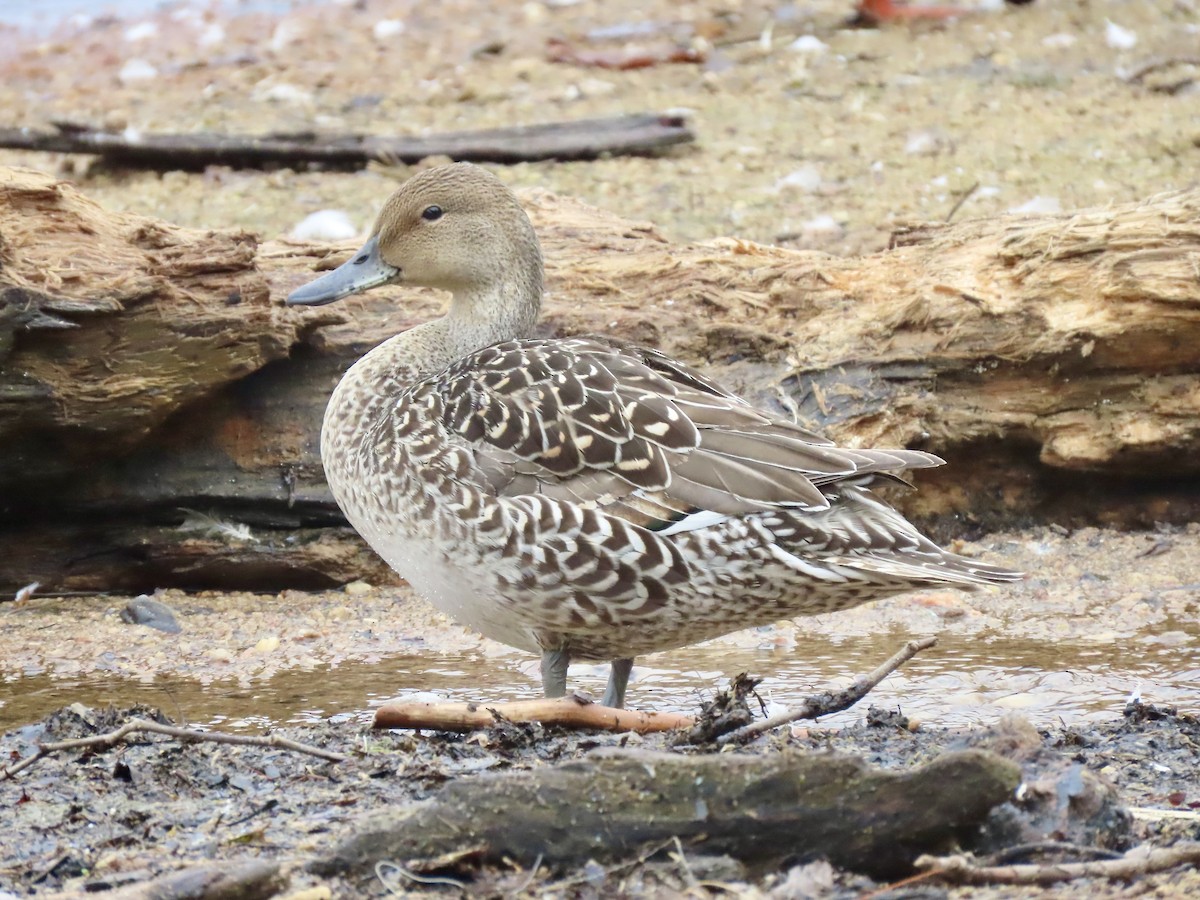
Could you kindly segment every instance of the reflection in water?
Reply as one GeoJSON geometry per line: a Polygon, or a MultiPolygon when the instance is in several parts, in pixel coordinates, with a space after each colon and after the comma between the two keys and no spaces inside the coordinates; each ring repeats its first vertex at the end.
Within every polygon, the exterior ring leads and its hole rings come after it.
{"type": "MultiPolygon", "coordinates": [[[[337,716],[348,724],[369,722],[372,708],[387,699],[420,695],[421,699],[508,700],[539,696],[535,661],[516,652],[507,655],[445,654],[396,655],[377,662],[356,662],[283,673],[248,686],[229,682],[204,685],[183,679],[141,683],[95,675],[76,680],[39,675],[0,683],[0,731],[37,720],[63,705],[78,702],[90,706],[146,704],[160,708],[177,721],[228,729],[260,728],[281,724],[314,722],[337,716]]],[[[1008,711],[1019,711],[1036,722],[1076,722],[1115,718],[1133,691],[1152,703],[1194,707],[1200,675],[1190,641],[1181,646],[1046,644],[945,635],[939,645],[919,656],[882,683],[859,708],[823,720],[834,725],[852,722],[871,704],[896,708],[930,726],[949,727],[988,722],[1008,711]]],[[[629,703],[638,709],[691,710],[740,671],[767,676],[759,692],[768,703],[792,705],[811,692],[845,683],[888,658],[910,636],[891,633],[841,641],[816,636],[790,648],[732,647],[722,642],[648,657],[635,669],[629,703]]],[[[600,694],[607,673],[605,666],[572,666],[570,686],[600,694]]]]}

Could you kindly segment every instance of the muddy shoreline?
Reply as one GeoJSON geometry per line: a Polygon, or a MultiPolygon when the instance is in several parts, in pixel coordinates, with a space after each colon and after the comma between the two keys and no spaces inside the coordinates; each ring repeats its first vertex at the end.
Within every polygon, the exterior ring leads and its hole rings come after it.
{"type": "MultiPolygon", "coordinates": [[[[278,730],[283,736],[351,756],[345,763],[332,763],[277,749],[181,743],[168,738],[143,737],[111,750],[56,753],[0,785],[0,800],[12,813],[0,854],[0,889],[19,895],[66,889],[92,892],[137,882],[205,860],[281,862],[290,889],[325,886],[336,896],[384,896],[387,877],[317,877],[304,865],[327,856],[368,813],[427,800],[450,780],[547,766],[615,748],[655,749],[665,739],[611,735],[577,736],[539,727],[499,728],[470,735],[371,733],[329,724],[278,730]]],[[[875,709],[865,723],[834,729],[805,724],[762,740],[740,753],[851,753],[885,769],[917,766],[948,750],[980,746],[1022,761],[1029,783],[1046,777],[1054,759],[1071,771],[1083,768],[1116,787],[1124,812],[1114,812],[1098,825],[1093,811],[1062,812],[1058,839],[1087,841],[1115,852],[1146,840],[1162,846],[1195,836],[1195,757],[1200,721],[1156,707],[1137,706],[1120,719],[1096,725],[1037,729],[1015,716],[987,730],[908,729],[902,716],[875,709]]],[[[812,879],[821,896],[853,896],[879,888],[872,880],[800,858],[778,871],[757,871],[727,857],[706,856],[702,844],[686,848],[682,860],[660,853],[626,864],[567,869],[557,866],[478,867],[468,861],[435,869],[438,875],[458,880],[469,895],[610,896],[615,892],[680,892],[704,871],[709,891],[760,892],[771,897],[792,879],[812,879]]],[[[3,736],[5,749],[30,754],[38,741],[85,736],[113,728],[130,714],[157,715],[148,709],[103,712],[76,706],[3,736]]],[[[1193,869],[1141,878],[1137,891],[1157,890],[1181,897],[1200,885],[1193,869]]],[[[994,810],[981,845],[1004,846],[1021,817],[1017,808],[994,810]]],[[[974,889],[968,896],[1037,896],[1033,887],[1018,889],[974,889]]],[[[1091,881],[1086,889],[1100,896],[1125,896],[1130,887],[1091,881]]],[[[1045,890],[1045,896],[1071,896],[1074,886],[1045,890]]]]}

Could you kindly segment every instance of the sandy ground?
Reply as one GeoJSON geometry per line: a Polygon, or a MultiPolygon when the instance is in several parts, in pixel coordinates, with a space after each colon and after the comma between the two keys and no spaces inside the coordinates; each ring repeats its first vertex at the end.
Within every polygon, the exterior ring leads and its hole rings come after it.
{"type": "MultiPolygon", "coordinates": [[[[508,183],[546,187],[660,226],[674,237],[700,239],[726,234],[843,254],[879,249],[897,222],[987,215],[1016,208],[1051,210],[1129,200],[1195,183],[1200,146],[1195,55],[1200,19],[1194,0],[1058,2],[981,12],[947,23],[847,30],[848,5],[838,0],[787,5],[733,0],[676,6],[663,0],[505,3],[459,0],[435,4],[365,0],[302,6],[282,16],[178,12],[128,21],[104,19],[38,39],[0,35],[0,127],[68,120],[137,131],[340,131],[418,133],[652,110],[687,109],[700,136],[698,144],[660,157],[498,167],[508,183]],[[592,50],[681,42],[702,50],[707,62],[622,71],[550,63],[544,48],[552,36],[592,50]]],[[[971,595],[925,594],[723,640],[712,646],[645,659],[630,692],[633,705],[688,708],[742,668],[765,674],[770,698],[783,703],[869,668],[911,634],[939,633],[942,644],[887,681],[872,699],[936,726],[980,723],[1015,708],[1039,723],[1085,724],[1115,719],[1129,694],[1197,711],[1200,533],[1190,527],[1137,534],[1045,528],[989,537],[964,549],[1031,573],[1021,586],[971,595]]],[[[180,720],[246,727],[361,715],[382,697],[416,692],[505,698],[534,692],[535,672],[523,656],[465,635],[401,591],[358,585],[319,595],[164,595],[185,627],[178,639],[119,622],[125,598],[40,599],[0,608],[0,730],[38,719],[64,703],[147,700],[180,720]]],[[[104,170],[79,157],[0,151],[0,162],[56,171],[105,205],[200,227],[246,227],[268,237],[286,233],[313,210],[340,208],[361,231],[408,167],[376,164],[361,172],[229,171],[151,173],[104,170]]],[[[29,860],[0,874],[0,891],[68,884],[70,873],[34,880],[29,860]]],[[[1200,799],[1200,751],[1183,743],[1195,766],[1177,785],[1185,805],[1200,799]]],[[[573,671],[572,683],[598,691],[603,672],[573,671]]],[[[54,862],[55,842],[41,831],[43,861],[54,862]]],[[[11,731],[0,750],[20,749],[11,731]]],[[[1166,804],[1143,791],[1136,802],[1166,804]]]]}
{"type": "MultiPolygon", "coordinates": [[[[880,248],[897,221],[944,219],[968,190],[957,216],[984,216],[1029,204],[1066,209],[1134,199],[1194,183],[1200,133],[1194,66],[1179,61],[1134,78],[1148,63],[1194,59],[1198,25],[1193,0],[1050,2],[983,12],[948,23],[857,30],[841,27],[851,10],[845,0],[782,4],[739,0],[689,4],[587,0],[577,3],[367,0],[301,6],[281,19],[256,15],[230,20],[192,11],[136,21],[106,21],[0,55],[0,125],[40,125],[62,119],[138,131],[340,131],[405,134],[671,109],[690,110],[701,140],[664,158],[514,166],[499,171],[511,184],[545,186],[634,218],[652,220],[674,237],[698,239],[731,234],[758,241],[799,243],[841,253],[880,248]],[[586,49],[652,48],[677,40],[705,49],[707,62],[618,71],[550,63],[544,46],[555,36],[586,49]],[[587,40],[603,33],[628,35],[621,41],[587,40]]],[[[239,172],[172,173],[90,172],[84,160],[0,152],[0,161],[57,169],[105,204],[200,227],[244,226],[268,236],[285,233],[310,212],[325,207],[342,208],[364,229],[404,168],[351,173],[239,172]]]]}

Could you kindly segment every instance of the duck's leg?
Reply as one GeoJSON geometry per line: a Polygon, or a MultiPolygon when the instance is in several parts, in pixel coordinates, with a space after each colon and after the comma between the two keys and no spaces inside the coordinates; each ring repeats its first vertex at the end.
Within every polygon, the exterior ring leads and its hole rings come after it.
{"type": "Polygon", "coordinates": [[[626,689],[633,664],[633,658],[620,658],[611,661],[610,676],[601,702],[604,706],[623,709],[626,689]]]}
{"type": "Polygon", "coordinates": [[[541,671],[543,686],[543,693],[546,698],[556,698],[566,696],[566,681],[570,658],[570,652],[565,648],[550,650],[543,650],[541,657],[541,671]]]}

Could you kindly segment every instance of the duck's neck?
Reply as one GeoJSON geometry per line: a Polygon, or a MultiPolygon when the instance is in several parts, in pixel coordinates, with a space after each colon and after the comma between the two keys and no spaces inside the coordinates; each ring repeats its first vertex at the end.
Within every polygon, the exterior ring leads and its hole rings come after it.
{"type": "Polygon", "coordinates": [[[506,282],[487,292],[456,292],[446,316],[427,324],[431,335],[437,335],[446,355],[432,362],[427,372],[442,367],[475,351],[499,342],[526,337],[532,332],[540,313],[542,294],[540,274],[537,279],[523,284],[506,282]]]}
{"type": "Polygon", "coordinates": [[[369,421],[382,406],[393,402],[398,393],[425,376],[438,372],[474,351],[499,342],[525,337],[532,331],[540,311],[542,292],[540,258],[536,271],[527,271],[524,277],[499,280],[487,290],[474,291],[460,290],[454,296],[448,312],[440,318],[416,326],[382,343],[352,366],[336,389],[330,403],[330,413],[344,405],[359,408],[363,421],[369,421]]]}

